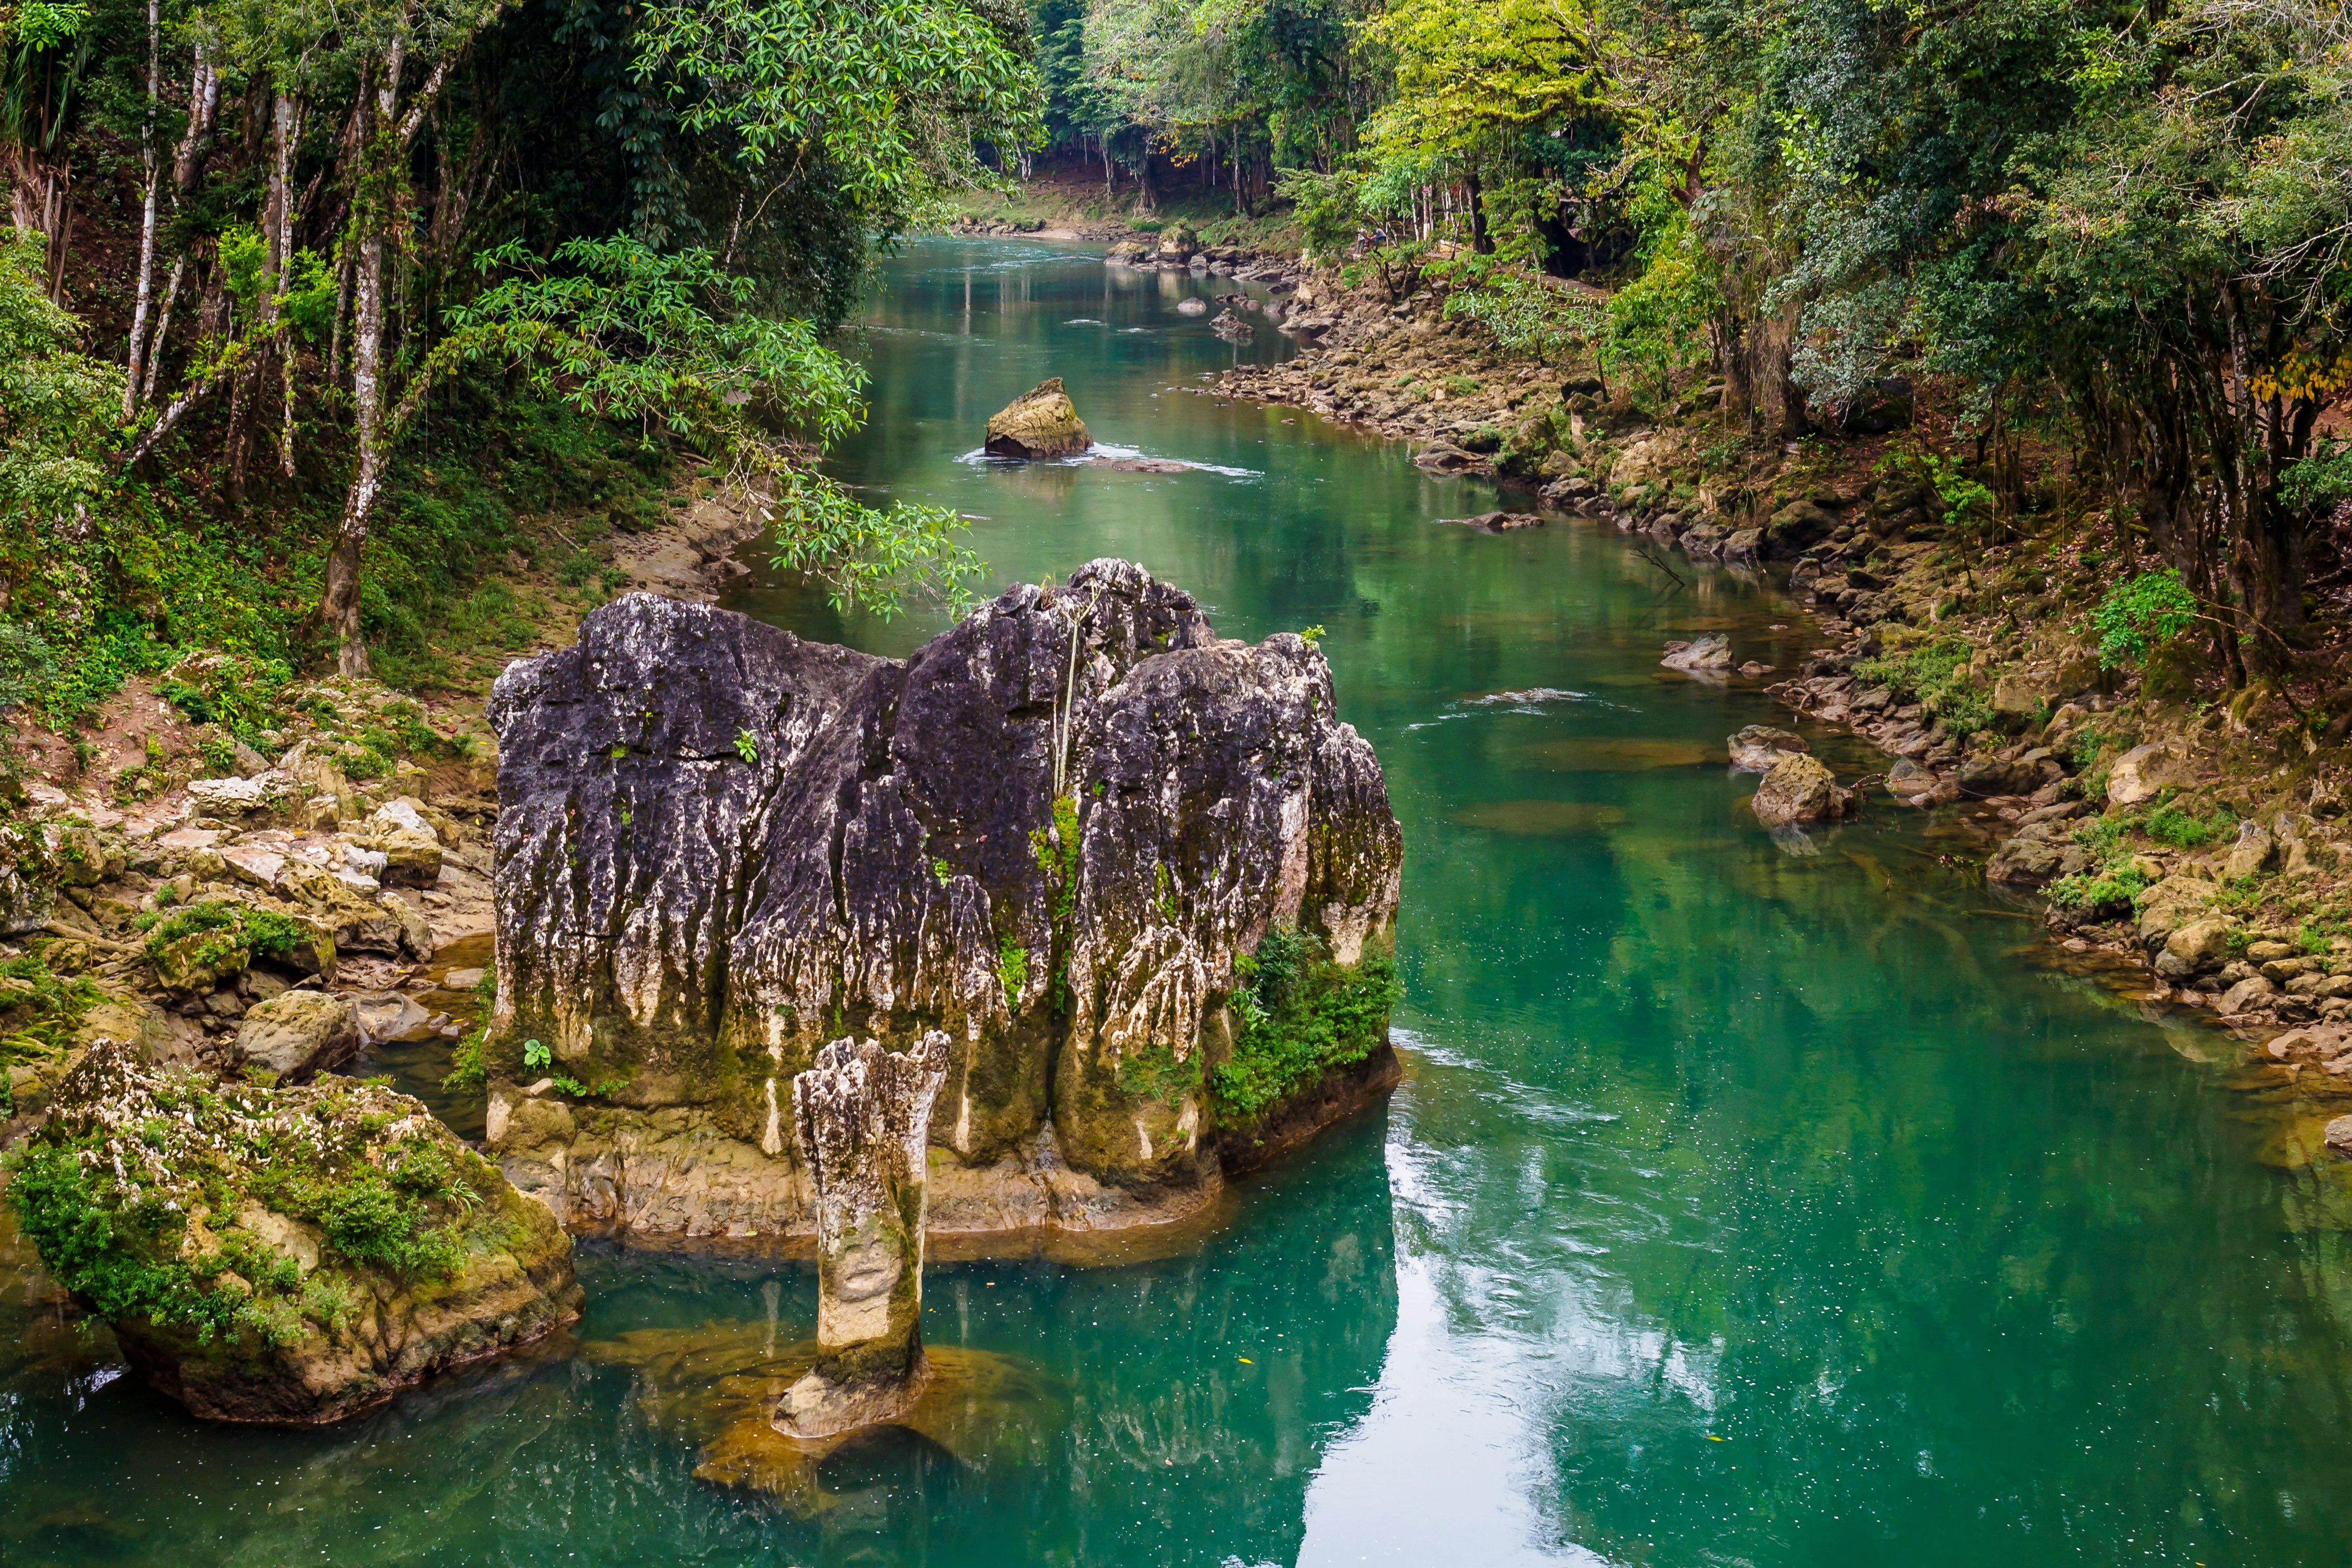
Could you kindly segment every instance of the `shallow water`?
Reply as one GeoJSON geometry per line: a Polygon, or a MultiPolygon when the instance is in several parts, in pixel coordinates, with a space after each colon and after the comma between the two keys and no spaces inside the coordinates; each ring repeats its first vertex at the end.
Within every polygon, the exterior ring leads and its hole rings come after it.
{"type": "MultiPolygon", "coordinates": [[[[666,1414],[672,1389],[613,1347],[633,1332],[710,1326],[714,1346],[809,1335],[814,1288],[803,1266],[585,1247],[590,1315],[577,1337],[523,1364],[446,1381],[331,1433],[209,1432],[136,1385],[11,1273],[0,1294],[0,1562],[124,1563],[2339,1563],[2351,1515],[2337,1437],[2352,1373],[2352,1207],[2339,1166],[2308,1166],[2232,1082],[2216,1036],[2140,1015],[2031,954],[2036,926],[1936,858],[1958,843],[1891,813],[1781,847],[1739,813],[1721,737],[1779,714],[1749,684],[1711,687],[1656,669],[1663,640],[1727,629],[1740,655],[1789,665],[1810,645],[1798,615],[1762,587],[1712,571],[1681,591],[1613,537],[1580,523],[1493,537],[1433,523],[1496,505],[1491,488],[1419,476],[1401,449],[1276,412],[1171,391],[1279,340],[1230,348],[1171,308],[1192,281],[1115,273],[1066,248],[997,241],[911,246],[875,318],[875,424],[838,462],[845,479],[968,511],[998,583],[1120,553],[1198,592],[1225,635],[1323,625],[1344,712],[1379,747],[1408,843],[1399,1030],[1410,1071],[1393,1101],[1242,1192],[1230,1227],[1173,1258],[1083,1270],[1034,1261],[940,1265],[929,1279],[926,1337],[1021,1361],[1055,1390],[1049,1441],[1006,1410],[1005,1454],[887,1442],[831,1459],[815,1517],[694,1479],[698,1440],[666,1414]],[[1122,449],[1238,471],[1155,475],[969,462],[989,413],[1048,374],[1062,374],[1097,437],[1122,449]]],[[[903,652],[939,622],[872,623],[753,580],[734,601],[811,633],[903,652]]]]}

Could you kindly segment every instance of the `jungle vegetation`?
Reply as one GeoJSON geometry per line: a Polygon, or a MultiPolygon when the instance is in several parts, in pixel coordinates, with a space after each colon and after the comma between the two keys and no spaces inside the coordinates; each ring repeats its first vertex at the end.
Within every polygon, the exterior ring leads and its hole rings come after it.
{"type": "Polygon", "coordinates": [[[854,311],[872,256],[967,192],[1057,157],[1147,211],[1179,190],[1246,215],[1283,207],[1322,257],[1403,296],[1433,278],[1504,345],[1549,365],[1574,355],[1661,386],[1702,369],[1733,426],[1761,443],[1836,429],[1895,378],[1928,379],[1988,517],[2036,505],[2024,452],[2062,451],[2067,483],[2178,576],[2232,681],[2261,677],[2291,655],[2315,610],[2315,565],[2352,503],[2352,457],[2322,417],[2352,389],[2352,11],[2328,0],[6,0],[0,4],[0,123],[15,220],[0,274],[0,685],[41,706],[46,673],[132,664],[195,644],[356,673],[414,644],[421,604],[451,602],[513,507],[614,490],[616,519],[680,472],[760,482],[782,511],[785,552],[842,594],[881,603],[949,588],[971,561],[945,515],[871,512],[814,475],[811,458],[861,417],[859,374],[831,335],[854,311]]]}

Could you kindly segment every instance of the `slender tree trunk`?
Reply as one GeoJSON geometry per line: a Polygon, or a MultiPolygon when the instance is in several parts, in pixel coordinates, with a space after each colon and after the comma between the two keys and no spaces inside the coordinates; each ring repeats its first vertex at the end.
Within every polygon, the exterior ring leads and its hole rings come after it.
{"type": "Polygon", "coordinates": [[[272,346],[279,372],[281,401],[280,467],[283,476],[295,477],[295,407],[294,352],[283,310],[292,264],[293,194],[290,184],[295,147],[299,136],[297,104],[291,94],[282,89],[276,94],[273,109],[274,158],[270,207],[272,286],[267,306],[272,331],[272,346]]]}
{"type": "Polygon", "coordinates": [[[154,276],[160,164],[155,141],[155,125],[160,86],[160,0],[148,0],[148,67],[146,81],[146,110],[142,128],[143,184],[141,246],[133,316],[127,352],[127,371],[121,419],[126,425],[135,416],[142,381],[142,359],[154,276]]]}

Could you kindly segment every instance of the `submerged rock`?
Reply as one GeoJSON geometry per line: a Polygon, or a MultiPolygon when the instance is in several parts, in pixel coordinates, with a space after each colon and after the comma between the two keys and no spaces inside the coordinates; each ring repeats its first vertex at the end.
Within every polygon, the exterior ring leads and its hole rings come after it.
{"type": "Polygon", "coordinates": [[[572,1220],[678,1233],[806,1234],[814,1219],[783,1100],[823,1044],[851,1032],[898,1049],[944,1031],[951,1060],[930,1142],[942,1153],[929,1192],[935,1230],[1087,1229],[1182,1218],[1204,1205],[1224,1170],[1265,1159],[1394,1082],[1386,1033],[1402,841],[1372,748],[1338,716],[1328,665],[1316,645],[1285,632],[1254,647],[1217,638],[1192,599],[1123,561],[1103,560],[1054,589],[1017,586],[901,663],[815,643],[731,613],[635,594],[592,613],[577,646],[510,666],[490,705],[503,750],[497,880],[499,993],[491,1021],[489,1140],[511,1176],[572,1220]],[[593,1112],[529,1083],[533,1040],[577,1083],[613,1085],[593,1112]]]}
{"type": "Polygon", "coordinates": [[[1817,758],[1802,752],[1785,755],[1764,775],[1754,800],[1754,810],[1760,822],[1774,828],[1807,822],[1835,820],[1849,814],[1854,806],[1852,793],[1839,786],[1830,769],[1817,758]]]}
{"type": "Polygon", "coordinates": [[[345,1417],[436,1372],[506,1352],[577,1318],[583,1297],[572,1273],[570,1240],[544,1207],[525,1198],[411,1097],[338,1078],[289,1090],[221,1083],[190,1071],[143,1066],[130,1049],[108,1041],[93,1048],[58,1087],[47,1123],[16,1157],[8,1193],[24,1233],[57,1280],[111,1325],[127,1359],[151,1383],[204,1417],[235,1422],[322,1423],[345,1417]]]}
{"type": "Polygon", "coordinates": [[[1095,444],[1066,392],[1062,377],[1052,377],[1006,406],[989,421],[984,448],[991,455],[1031,459],[1070,455],[1088,450],[1095,444]]]}
{"type": "Polygon", "coordinates": [[[1731,767],[1735,771],[1768,772],[1787,755],[1806,752],[1809,748],[1803,738],[1790,731],[1765,726],[1750,725],[1727,737],[1731,767]]]}
{"type": "Polygon", "coordinates": [[[776,1416],[778,1429],[800,1437],[822,1437],[889,1419],[911,1404],[927,1374],[920,1332],[929,1124],[950,1061],[948,1037],[934,1030],[908,1053],[887,1052],[875,1041],[837,1040],[822,1049],[814,1068],[794,1077],[793,1090],[797,1145],[810,1175],[816,1207],[820,1359],[781,1399],[776,1416]]]}
{"type": "Polygon", "coordinates": [[[1470,517],[1443,518],[1442,522],[1495,532],[1545,527],[1545,520],[1539,514],[1502,511],[1493,511],[1470,517]]]}

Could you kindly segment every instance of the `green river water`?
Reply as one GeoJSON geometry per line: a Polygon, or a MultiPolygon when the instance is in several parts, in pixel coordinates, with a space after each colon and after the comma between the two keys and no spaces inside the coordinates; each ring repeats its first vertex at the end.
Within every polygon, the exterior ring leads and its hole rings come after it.
{"type": "MultiPolygon", "coordinates": [[[[835,465],[845,480],[967,511],[996,584],[1121,554],[1195,591],[1228,636],[1323,625],[1344,713],[1378,747],[1407,841],[1397,1035],[1409,1071],[1392,1101],[1241,1190],[1227,1225],[1150,1260],[1084,1268],[1038,1260],[935,1263],[927,1284],[926,1339],[1011,1357],[1052,1391],[961,1450],[887,1435],[827,1458],[814,1515],[694,1479],[698,1445],[646,1400],[658,1379],[599,1350],[638,1330],[680,1343],[793,1341],[814,1330],[814,1278],[803,1264],[583,1245],[589,1315],[575,1337],[320,1433],[207,1430],[141,1385],[17,1269],[0,1275],[0,1563],[148,1563],[1307,1564],[2337,1564],[2352,1559],[2344,1408],[2352,1381],[2352,1206],[2343,1173],[2294,1157],[2277,1110],[2234,1087],[2216,1035],[2141,1014],[2034,950],[2039,925],[1937,858],[1963,841],[1894,810],[1784,847],[1741,813],[1722,737],[1780,714],[1749,683],[1711,686],[1657,668],[1663,641],[1725,629],[1741,655],[1789,667],[1812,641],[1769,586],[1681,566],[1685,590],[1593,524],[1489,537],[1433,521],[1495,505],[1491,488],[1420,476],[1400,445],[1180,389],[1279,340],[1229,348],[1175,301],[1233,286],[1116,272],[1072,246],[929,241],[891,262],[869,342],[875,417],[835,465]],[[987,414],[1046,375],[1063,375],[1099,441],[1210,467],[1170,476],[972,461],[987,414]]],[[[730,602],[810,633],[903,653],[940,623],[849,622],[759,573],[730,602]]],[[[1865,758],[1816,736],[1848,775],[1865,758]]]]}

